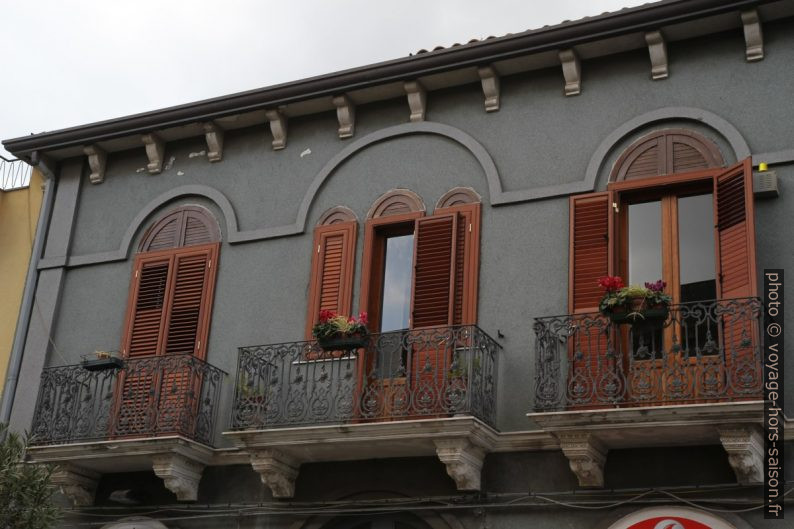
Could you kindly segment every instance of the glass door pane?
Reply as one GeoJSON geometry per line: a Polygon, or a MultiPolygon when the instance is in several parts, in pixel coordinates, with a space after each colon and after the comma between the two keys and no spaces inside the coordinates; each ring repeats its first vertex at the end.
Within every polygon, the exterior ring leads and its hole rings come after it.
{"type": "Polygon", "coordinates": [[[715,254],[713,204],[712,194],[693,196],[678,198],[679,269],[680,285],[680,301],[683,303],[692,301],[711,300],[716,298],[716,279],[715,254]]]}
{"type": "Polygon", "coordinates": [[[661,217],[661,201],[656,201],[628,205],[628,278],[629,284],[642,286],[646,282],[654,282],[662,278],[662,240],[661,217]]]}
{"type": "Polygon", "coordinates": [[[413,244],[414,237],[412,233],[408,235],[394,236],[386,239],[385,262],[382,296],[380,331],[385,332],[409,328],[411,288],[412,289],[413,244]]]}

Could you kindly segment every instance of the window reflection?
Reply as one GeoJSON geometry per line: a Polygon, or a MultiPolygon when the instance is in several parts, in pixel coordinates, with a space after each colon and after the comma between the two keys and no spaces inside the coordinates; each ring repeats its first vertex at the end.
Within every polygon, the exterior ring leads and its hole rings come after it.
{"type": "Polygon", "coordinates": [[[628,241],[629,269],[629,283],[635,285],[642,285],[646,282],[654,282],[662,278],[662,260],[661,201],[655,201],[639,204],[631,204],[628,209],[629,220],[628,241]]]}
{"type": "Polygon", "coordinates": [[[381,332],[386,332],[408,328],[409,324],[412,281],[413,251],[414,234],[405,235],[389,237],[386,239],[385,260],[380,327],[381,332]]]}

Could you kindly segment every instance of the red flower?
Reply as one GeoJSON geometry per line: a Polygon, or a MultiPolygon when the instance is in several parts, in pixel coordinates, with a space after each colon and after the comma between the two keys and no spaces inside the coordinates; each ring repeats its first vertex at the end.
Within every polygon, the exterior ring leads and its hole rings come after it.
{"type": "Polygon", "coordinates": [[[624,288],[624,284],[622,278],[618,276],[606,276],[599,279],[598,282],[599,286],[607,292],[614,292],[623,288],[624,288]]]}
{"type": "Polygon", "coordinates": [[[361,323],[363,325],[367,325],[368,323],[368,319],[367,312],[361,312],[359,315],[359,323],[361,323]]]}
{"type": "Polygon", "coordinates": [[[336,312],[329,310],[325,309],[320,311],[319,316],[319,322],[321,323],[325,323],[336,316],[336,312]]]}

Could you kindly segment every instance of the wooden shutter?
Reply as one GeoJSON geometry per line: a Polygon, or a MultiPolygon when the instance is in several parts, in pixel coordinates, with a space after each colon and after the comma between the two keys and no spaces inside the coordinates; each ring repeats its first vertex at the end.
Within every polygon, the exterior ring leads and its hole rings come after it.
{"type": "Polygon", "coordinates": [[[357,222],[349,221],[316,227],[313,244],[311,277],[310,279],[306,333],[307,340],[311,338],[311,330],[322,310],[331,310],[344,315],[350,315],[352,303],[352,290],[356,241],[357,222]]]}
{"type": "Polygon", "coordinates": [[[184,366],[167,372],[152,358],[164,354],[185,354],[205,358],[217,265],[219,242],[207,245],[140,254],[136,258],[128,309],[123,356],[133,360],[120,375],[115,418],[115,435],[174,432],[178,424],[184,431],[185,421],[191,417],[183,402],[190,395],[190,388],[201,383],[192,373],[186,358],[184,366]]]}
{"type": "Polygon", "coordinates": [[[455,258],[458,218],[455,213],[416,219],[415,225],[414,271],[412,299],[412,328],[420,328],[452,324],[453,319],[455,276],[455,258]]]}
{"type": "Polygon", "coordinates": [[[718,175],[714,179],[714,193],[716,224],[715,240],[717,245],[718,281],[718,295],[722,300],[741,297],[751,297],[757,295],[756,280],[754,218],[754,207],[752,185],[752,168],[750,158],[718,175]]]}
{"type": "Polygon", "coordinates": [[[478,284],[479,270],[480,230],[481,206],[478,202],[435,210],[437,215],[451,213],[457,216],[455,248],[454,292],[452,314],[452,325],[469,325],[477,323],[478,284]]]}
{"type": "Polygon", "coordinates": [[[137,255],[135,262],[128,308],[125,342],[122,347],[122,352],[125,357],[133,358],[143,356],[150,356],[158,353],[162,339],[163,323],[166,313],[166,295],[168,291],[168,281],[171,264],[170,256],[157,256],[137,255]]]}
{"type": "MultiPolygon", "coordinates": [[[[570,197],[569,308],[571,313],[597,313],[599,303],[603,293],[598,284],[598,279],[612,272],[611,257],[613,251],[611,195],[607,192],[574,196],[570,197]]],[[[579,380],[583,393],[576,396],[581,401],[597,401],[597,391],[596,382],[609,375],[616,367],[614,359],[607,359],[607,336],[602,328],[597,325],[581,325],[575,337],[569,338],[569,367],[568,380],[579,380]]],[[[596,322],[593,316],[587,315],[588,321],[596,322]]]]}
{"type": "Polygon", "coordinates": [[[597,311],[600,300],[603,294],[598,284],[598,279],[609,274],[611,270],[612,241],[610,237],[612,222],[610,207],[610,194],[606,192],[574,196],[570,198],[569,307],[571,313],[597,311]]]}

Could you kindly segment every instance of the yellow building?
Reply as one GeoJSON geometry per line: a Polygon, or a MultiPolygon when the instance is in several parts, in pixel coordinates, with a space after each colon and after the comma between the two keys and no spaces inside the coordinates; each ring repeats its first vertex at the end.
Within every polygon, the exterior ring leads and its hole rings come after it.
{"type": "Polygon", "coordinates": [[[14,174],[15,178],[7,178],[0,189],[0,396],[4,386],[27,272],[42,200],[42,175],[37,169],[32,170],[28,185],[22,185],[27,178],[21,180],[19,175],[28,168],[20,166],[23,162],[0,161],[0,164],[6,164],[4,175],[14,174]]]}

